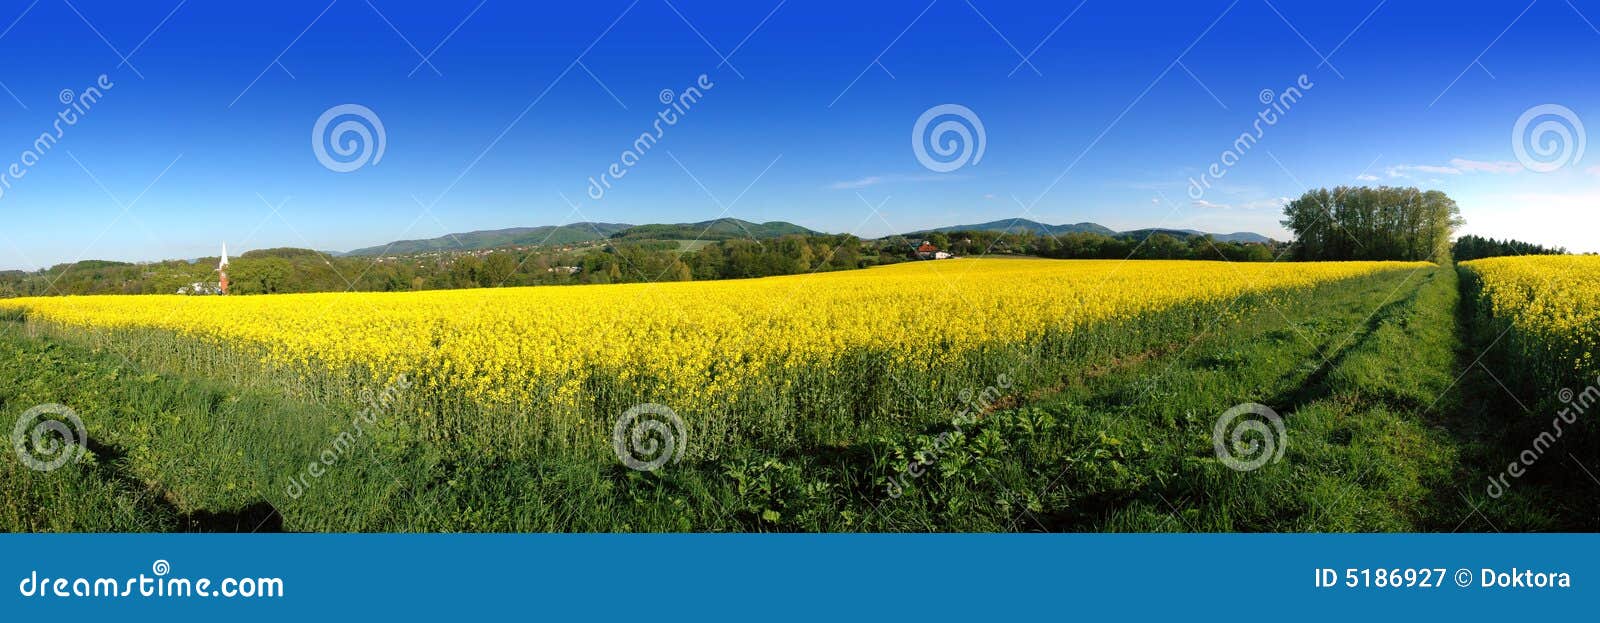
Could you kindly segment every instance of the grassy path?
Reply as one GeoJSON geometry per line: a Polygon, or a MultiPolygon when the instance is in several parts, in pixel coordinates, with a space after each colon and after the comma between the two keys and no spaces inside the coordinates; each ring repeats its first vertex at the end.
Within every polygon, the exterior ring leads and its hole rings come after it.
{"type": "Polygon", "coordinates": [[[843,445],[801,448],[744,447],[713,461],[673,465],[655,474],[558,457],[515,462],[418,449],[399,428],[378,427],[341,450],[335,464],[308,481],[305,470],[350,423],[357,405],[298,405],[259,390],[144,372],[113,352],[95,352],[57,340],[25,338],[13,322],[0,322],[0,360],[18,363],[0,368],[0,412],[17,413],[43,402],[65,402],[89,414],[90,460],[46,474],[25,469],[9,453],[0,460],[0,531],[224,530],[391,531],[486,530],[1173,531],[1421,531],[1559,529],[1573,526],[1576,514],[1534,483],[1493,502],[1483,499],[1481,479],[1514,443],[1508,440],[1500,403],[1474,371],[1461,323],[1456,272],[1447,267],[1385,274],[1334,284],[1224,319],[1196,338],[1078,369],[1046,390],[1019,395],[995,393],[997,409],[970,423],[952,414],[919,431],[891,431],[843,445]],[[1211,435],[1218,416],[1237,404],[1266,404],[1283,417],[1282,457],[1251,471],[1236,471],[1218,460],[1211,435]],[[306,485],[291,495],[293,477],[306,485]]]}

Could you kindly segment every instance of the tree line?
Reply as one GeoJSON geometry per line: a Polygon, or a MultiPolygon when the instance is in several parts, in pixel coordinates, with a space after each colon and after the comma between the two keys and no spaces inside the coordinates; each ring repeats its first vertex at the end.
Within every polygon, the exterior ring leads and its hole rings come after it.
{"type": "MultiPolygon", "coordinates": [[[[1029,232],[961,231],[865,240],[852,235],[787,235],[764,239],[733,239],[695,242],[675,240],[611,240],[541,248],[426,253],[385,257],[342,257],[311,250],[287,248],[250,251],[230,260],[230,293],[243,295],[343,291],[406,291],[495,287],[734,279],[857,269],[918,259],[917,249],[924,241],[959,256],[1028,256],[1063,259],[1198,259],[1265,262],[1276,257],[1276,244],[1218,242],[1207,236],[1159,233],[1113,236],[1074,232],[1056,237],[1029,232]]],[[[0,297],[105,294],[173,294],[196,283],[215,284],[217,257],[181,260],[139,264],[88,260],[33,272],[0,271],[0,297]]]]}
{"type": "Polygon", "coordinates": [[[1456,240],[1452,248],[1452,256],[1457,261],[1466,261],[1491,257],[1522,255],[1563,255],[1568,253],[1565,248],[1557,247],[1553,248],[1510,239],[1500,240],[1470,235],[1466,235],[1456,240]]]}
{"type": "MultiPolygon", "coordinates": [[[[248,252],[233,260],[229,270],[234,294],[257,294],[341,291],[398,291],[487,287],[735,279],[865,268],[917,259],[917,247],[926,242],[958,256],[1013,255],[1063,259],[1181,259],[1243,261],[1304,260],[1467,260],[1498,255],[1564,253],[1563,249],[1467,235],[1451,245],[1452,234],[1462,223],[1458,206],[1445,193],[1411,188],[1343,186],[1309,191],[1285,205],[1283,225],[1294,233],[1294,243],[1218,242],[1208,235],[1151,230],[1135,234],[1070,233],[1058,236],[1028,232],[979,230],[931,233],[866,240],[850,235],[792,234],[763,239],[732,239],[693,242],[678,240],[611,240],[541,248],[427,253],[395,257],[339,257],[304,249],[271,249],[248,252]]],[[[217,257],[141,264],[95,261],[65,264],[34,272],[0,271],[0,297],[66,294],[170,294],[196,282],[214,282],[217,257]]]]}
{"type": "Polygon", "coordinates": [[[1295,234],[1291,257],[1297,260],[1408,260],[1447,261],[1450,257],[1452,233],[1463,223],[1457,204],[1442,192],[1403,187],[1340,187],[1308,191],[1285,206],[1283,225],[1295,234]]]}
{"type": "MultiPolygon", "coordinates": [[[[731,279],[841,270],[905,261],[912,255],[891,242],[863,240],[852,235],[796,235],[763,240],[736,239],[698,243],[673,240],[607,241],[546,248],[428,253],[394,257],[342,257],[305,249],[271,249],[252,251],[230,259],[230,293],[245,294],[357,291],[405,291],[489,287],[731,279]]],[[[0,297],[107,294],[173,294],[196,283],[215,284],[217,257],[135,264],[122,262],[88,261],[57,265],[37,272],[0,271],[0,297]]]]}
{"type": "Polygon", "coordinates": [[[1125,233],[1113,236],[1090,232],[1074,232],[1058,235],[1029,232],[1005,232],[990,230],[964,230],[949,232],[934,232],[908,238],[900,237],[901,245],[915,247],[921,239],[958,256],[1018,255],[1058,259],[1168,259],[1246,261],[1271,261],[1280,243],[1248,243],[1216,241],[1212,236],[1172,232],[1150,231],[1138,234],[1125,233]]]}

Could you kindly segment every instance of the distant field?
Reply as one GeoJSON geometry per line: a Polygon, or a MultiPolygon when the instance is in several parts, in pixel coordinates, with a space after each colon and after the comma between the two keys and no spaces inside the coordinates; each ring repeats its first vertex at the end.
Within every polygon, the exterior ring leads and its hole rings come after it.
{"type": "MultiPolygon", "coordinates": [[[[86,460],[51,471],[30,470],[11,454],[0,460],[0,528],[13,530],[251,530],[442,530],[1451,530],[1461,497],[1481,497],[1480,471],[1500,460],[1501,443],[1497,397],[1462,354],[1479,329],[1510,320],[1503,309],[1474,320],[1475,298],[1459,304],[1456,269],[1424,263],[1252,263],[1172,261],[957,260],[755,280],[372,294],[320,294],[248,297],[91,297],[0,300],[0,362],[0,407],[11,415],[41,404],[62,404],[82,419],[89,440],[86,460]],[[1286,423],[1284,452],[1249,470],[1229,463],[1212,437],[1218,415],[1246,402],[1271,406],[1286,423]]],[[[1539,478],[1498,501],[1495,520],[1524,530],[1593,526],[1594,516],[1557,481],[1539,478]]],[[[1574,358],[1570,371],[1588,370],[1582,343],[1535,356],[1574,358]]],[[[1519,328],[1516,344],[1537,344],[1555,334],[1519,328]]]]}

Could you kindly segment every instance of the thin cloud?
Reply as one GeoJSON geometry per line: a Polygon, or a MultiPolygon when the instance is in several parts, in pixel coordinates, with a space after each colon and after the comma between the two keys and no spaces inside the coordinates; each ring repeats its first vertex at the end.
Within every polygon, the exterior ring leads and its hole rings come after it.
{"type": "Polygon", "coordinates": [[[1192,200],[1191,207],[1219,210],[1230,210],[1234,209],[1247,210],[1274,209],[1280,208],[1290,201],[1287,196],[1260,200],[1236,204],[1225,204],[1217,203],[1206,200],[1192,200]]]}
{"type": "Polygon", "coordinates": [[[887,183],[922,182],[932,182],[951,181],[969,179],[969,176],[959,175],[873,175],[851,180],[840,181],[829,184],[827,188],[833,190],[854,190],[887,183]]]}
{"type": "Polygon", "coordinates": [[[1517,173],[1524,170],[1524,166],[1516,162],[1504,161],[1479,161],[1456,158],[1450,161],[1451,166],[1462,171],[1469,171],[1495,173],[1517,173]]]}
{"type": "Polygon", "coordinates": [[[1380,178],[1377,176],[1369,174],[1362,174],[1355,177],[1359,181],[1378,181],[1380,178]]]}
{"type": "Polygon", "coordinates": [[[870,176],[853,180],[836,182],[828,186],[829,189],[838,190],[860,189],[878,184],[882,182],[883,178],[879,176],[870,176]]]}
{"type": "Polygon", "coordinates": [[[1287,197],[1279,197],[1275,198],[1249,202],[1239,205],[1240,209],[1252,210],[1261,209],[1277,209],[1282,207],[1292,200],[1287,197]]]}
{"type": "Polygon", "coordinates": [[[1387,175],[1392,178],[1409,178],[1411,173],[1424,173],[1437,174],[1460,175],[1462,171],[1456,168],[1447,166],[1425,165],[1400,165],[1391,167],[1387,171],[1387,175]]]}
{"type": "Polygon", "coordinates": [[[1386,174],[1392,178],[1411,178],[1412,174],[1461,175],[1468,173],[1513,174],[1523,172],[1526,168],[1517,162],[1505,161],[1485,161],[1460,158],[1454,158],[1449,161],[1447,166],[1414,164],[1410,165],[1398,165],[1387,169],[1386,174]]]}

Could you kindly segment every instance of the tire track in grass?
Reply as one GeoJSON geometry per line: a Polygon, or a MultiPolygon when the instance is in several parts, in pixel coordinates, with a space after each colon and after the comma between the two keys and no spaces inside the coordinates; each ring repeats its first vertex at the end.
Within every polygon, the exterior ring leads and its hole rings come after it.
{"type": "Polygon", "coordinates": [[[1118,403],[1129,392],[1113,387],[1100,389],[1088,404],[1124,416],[1118,420],[1092,411],[1086,415],[1105,437],[1139,440],[1152,448],[1125,462],[1129,470],[1147,475],[1126,481],[1126,489],[1094,492],[1062,501],[1090,508],[1058,513],[1056,530],[1222,531],[1406,530],[1416,524],[1420,502],[1454,454],[1446,436],[1431,430],[1419,415],[1431,387],[1442,390],[1452,374],[1453,327],[1449,323],[1455,284],[1441,269],[1431,269],[1398,299],[1384,303],[1396,290],[1395,280],[1370,280],[1354,291],[1330,299],[1292,302],[1278,322],[1243,323],[1203,343],[1175,364],[1165,390],[1146,402],[1118,403]],[[1262,402],[1285,416],[1287,447],[1282,461],[1251,472],[1236,472],[1217,463],[1209,434],[1216,414],[1240,402],[1262,402]],[[1283,334],[1292,324],[1310,327],[1311,342],[1283,334]],[[1432,326],[1442,313],[1446,326],[1432,326]]]}

